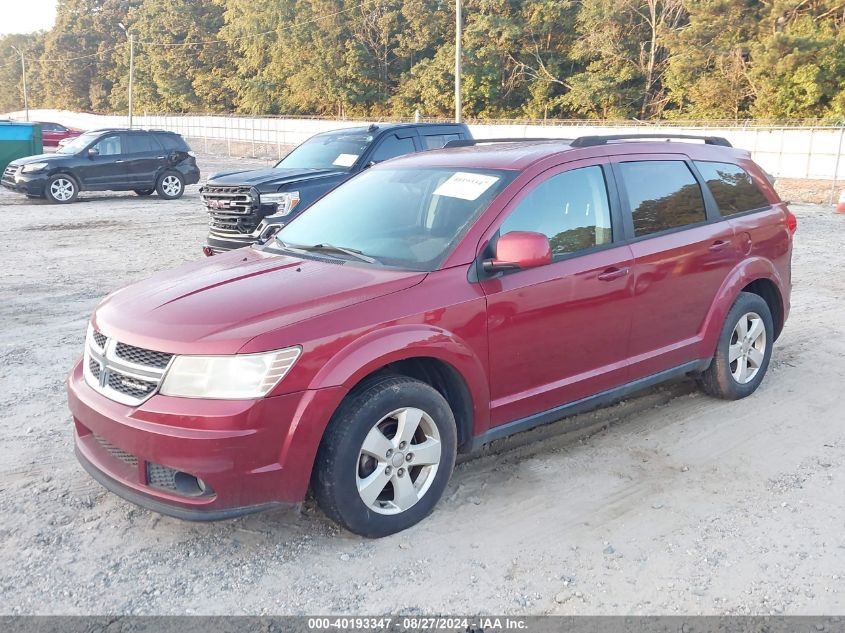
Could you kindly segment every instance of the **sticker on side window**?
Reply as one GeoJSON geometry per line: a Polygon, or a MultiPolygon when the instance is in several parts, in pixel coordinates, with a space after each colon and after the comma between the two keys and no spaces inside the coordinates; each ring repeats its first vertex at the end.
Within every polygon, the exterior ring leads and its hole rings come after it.
{"type": "Polygon", "coordinates": [[[351,167],[356,161],[359,157],[359,155],[342,153],[333,161],[333,165],[345,167],[351,167]]]}
{"type": "Polygon", "coordinates": [[[434,195],[444,196],[473,201],[477,199],[495,183],[499,180],[499,177],[480,174],[464,172],[457,172],[444,182],[434,191],[434,195]]]}

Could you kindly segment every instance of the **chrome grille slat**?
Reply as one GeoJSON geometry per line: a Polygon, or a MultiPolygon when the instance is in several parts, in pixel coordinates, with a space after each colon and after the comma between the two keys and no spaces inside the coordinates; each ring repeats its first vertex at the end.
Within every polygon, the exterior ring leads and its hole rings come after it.
{"type": "Polygon", "coordinates": [[[83,371],[86,382],[94,389],[105,396],[120,403],[135,406],[140,405],[158,390],[166,370],[173,358],[172,354],[137,347],[110,339],[92,328],[86,342],[83,371]]]}
{"type": "Polygon", "coordinates": [[[250,187],[238,186],[224,186],[206,185],[201,191],[201,196],[208,210],[210,229],[212,233],[231,234],[248,234],[253,232],[257,227],[260,220],[257,205],[253,199],[250,187]]]}

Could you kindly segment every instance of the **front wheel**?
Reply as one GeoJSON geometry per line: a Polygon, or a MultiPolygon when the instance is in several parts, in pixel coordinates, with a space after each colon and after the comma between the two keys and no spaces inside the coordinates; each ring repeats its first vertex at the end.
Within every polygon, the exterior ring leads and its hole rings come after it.
{"type": "Polygon", "coordinates": [[[454,416],[447,402],[439,392],[427,384],[411,378],[400,376],[381,379],[351,393],[334,414],[321,443],[315,464],[312,486],[319,505],[328,516],[354,533],[367,537],[381,537],[401,531],[419,522],[431,512],[445,490],[455,464],[457,439],[454,416]]]}
{"type": "Polygon", "coordinates": [[[157,183],[156,190],[160,198],[169,200],[181,197],[184,192],[184,179],[177,171],[169,171],[162,174],[157,183]]]}
{"type": "Polygon", "coordinates": [[[49,202],[62,204],[69,203],[75,200],[78,195],[79,189],[75,180],[67,174],[56,174],[49,178],[45,190],[45,196],[49,202]]]}
{"type": "Polygon", "coordinates": [[[725,320],[714,356],[708,369],[700,376],[699,381],[704,391],[711,395],[725,399],[735,400],[751,395],[761,383],[769,365],[774,337],[773,319],[767,303],[758,295],[742,291],[735,301],[725,320]]]}

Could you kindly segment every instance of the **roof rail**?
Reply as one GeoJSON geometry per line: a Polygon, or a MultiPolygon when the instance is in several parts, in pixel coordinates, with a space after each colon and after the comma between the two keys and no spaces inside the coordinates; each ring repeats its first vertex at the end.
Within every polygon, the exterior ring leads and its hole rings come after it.
{"type": "Polygon", "coordinates": [[[571,147],[586,147],[604,145],[612,141],[618,141],[644,139],[660,139],[668,141],[672,139],[697,140],[705,141],[704,144],[728,147],[732,147],[731,143],[723,137],[680,134],[671,133],[661,134],[650,133],[644,134],[627,134],[584,136],[574,139],[571,143],[571,147]]]}
{"type": "Polygon", "coordinates": [[[568,143],[572,139],[556,138],[535,138],[516,137],[512,138],[471,139],[463,139],[448,141],[443,148],[452,148],[474,146],[479,144],[494,143],[530,142],[549,141],[555,141],[568,143]]]}

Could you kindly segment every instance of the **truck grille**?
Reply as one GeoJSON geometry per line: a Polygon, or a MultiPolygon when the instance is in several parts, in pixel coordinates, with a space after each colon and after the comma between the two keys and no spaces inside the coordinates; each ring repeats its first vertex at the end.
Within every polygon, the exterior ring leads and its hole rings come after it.
{"type": "Polygon", "coordinates": [[[110,339],[90,327],[86,342],[83,366],[83,371],[86,382],[94,389],[108,398],[127,405],[137,406],[156,392],[173,355],[167,353],[143,349],[110,339]]]}
{"type": "Polygon", "coordinates": [[[252,195],[250,187],[240,186],[223,186],[207,185],[201,189],[201,196],[208,210],[210,229],[212,233],[223,235],[251,234],[257,227],[260,221],[258,210],[252,195]]]}

